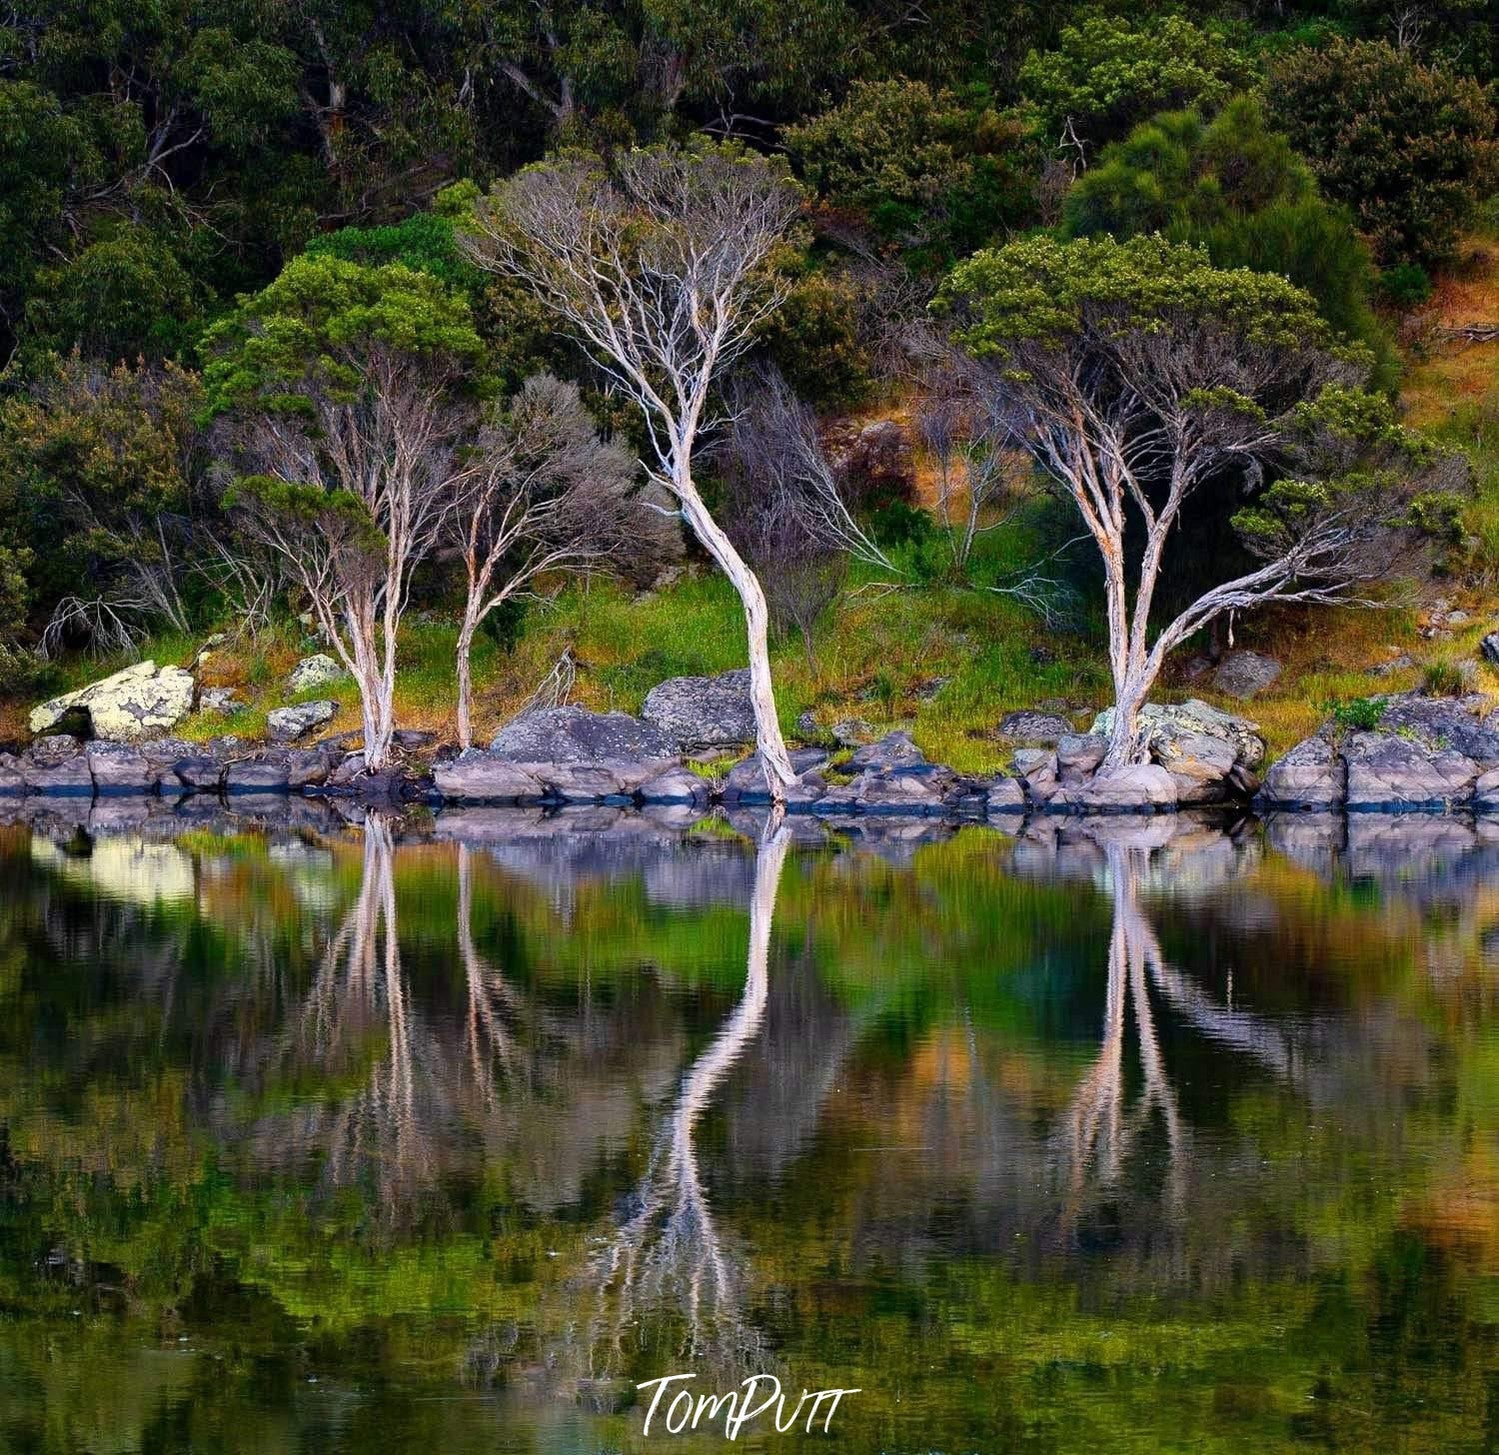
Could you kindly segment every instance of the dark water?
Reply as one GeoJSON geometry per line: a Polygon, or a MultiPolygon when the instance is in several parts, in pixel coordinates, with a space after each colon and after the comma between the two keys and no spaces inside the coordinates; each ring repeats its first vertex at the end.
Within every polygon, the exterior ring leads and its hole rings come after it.
{"type": "Polygon", "coordinates": [[[813,1433],[769,1434],[771,1413],[740,1430],[734,1447],[910,1451],[1486,1451],[1499,1447],[1499,838],[1452,820],[1295,820],[1233,832],[1167,821],[810,843],[587,813],[558,823],[474,812],[423,825],[261,825],[224,815],[108,826],[84,810],[65,820],[0,827],[0,1451],[486,1452],[728,1448],[723,1420],[687,1435],[642,1434],[650,1379],[690,1372],[700,1393],[770,1370],[790,1392],[857,1387],[813,1433]]]}

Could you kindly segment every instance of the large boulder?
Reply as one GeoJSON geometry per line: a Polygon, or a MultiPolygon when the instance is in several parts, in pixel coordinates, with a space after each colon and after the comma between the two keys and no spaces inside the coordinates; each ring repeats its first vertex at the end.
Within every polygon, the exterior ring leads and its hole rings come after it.
{"type": "Polygon", "coordinates": [[[1321,810],[1341,807],[1346,795],[1346,767],[1331,741],[1323,736],[1315,736],[1297,745],[1271,767],[1265,775],[1260,799],[1270,807],[1321,810]]]}
{"type": "Polygon", "coordinates": [[[35,708],[30,714],[29,729],[39,735],[48,733],[74,714],[86,714],[89,732],[94,738],[131,741],[167,732],[191,712],[195,682],[191,673],[175,666],[160,667],[148,659],[84,687],[55,698],[35,708]]]}
{"type": "Polygon", "coordinates": [[[1010,817],[1024,814],[1028,807],[1024,788],[1018,780],[1004,775],[989,785],[985,797],[985,810],[990,817],[1010,817]]]}
{"type": "Polygon", "coordinates": [[[1453,749],[1433,749],[1407,738],[1371,732],[1354,733],[1342,747],[1347,766],[1346,808],[1353,810],[1441,809],[1470,801],[1481,770],[1473,759],[1453,749]]]}
{"type": "Polygon", "coordinates": [[[641,788],[679,764],[674,744],[659,728],[621,713],[598,714],[576,705],[531,710],[517,717],[495,736],[487,753],[468,752],[433,767],[435,786],[447,798],[492,802],[590,802],[633,798],[641,788]]]}
{"type": "Polygon", "coordinates": [[[1107,751],[1107,739],[1100,735],[1089,734],[1083,735],[1068,733],[1058,739],[1056,747],[1056,770],[1061,782],[1065,785],[1083,781],[1097,771],[1107,751]]]}
{"type": "Polygon", "coordinates": [[[1494,667],[1499,668],[1499,630],[1486,634],[1480,644],[1480,651],[1484,660],[1494,667]]]}
{"type": "Polygon", "coordinates": [[[1248,650],[1232,651],[1224,657],[1213,675],[1213,684],[1221,692],[1242,700],[1254,697],[1274,683],[1281,674],[1282,666],[1276,659],[1248,650]]]}
{"type": "Polygon", "coordinates": [[[1499,729],[1489,725],[1489,719],[1480,717],[1479,708],[1485,703],[1482,698],[1458,699],[1402,694],[1383,698],[1384,710],[1376,729],[1379,735],[1398,735],[1435,751],[1452,750],[1471,758],[1485,771],[1499,766],[1499,729]]]}
{"type": "Polygon", "coordinates": [[[316,653],[300,660],[288,675],[285,685],[290,692],[303,692],[326,686],[341,680],[347,675],[340,663],[326,653],[316,653]]]}
{"type": "Polygon", "coordinates": [[[272,710],[267,717],[267,733],[271,740],[278,743],[289,743],[304,737],[330,722],[337,714],[338,704],[332,700],[322,699],[272,710]]]}
{"type": "Polygon", "coordinates": [[[1161,742],[1155,750],[1156,761],[1167,770],[1176,786],[1178,802],[1184,804],[1215,803],[1228,798],[1235,786],[1233,776],[1237,763],[1236,745],[1223,738],[1204,734],[1184,734],[1161,742]]]}
{"type": "MultiPolygon", "coordinates": [[[[1235,745],[1237,762],[1247,769],[1256,769],[1263,760],[1265,751],[1258,724],[1248,719],[1222,711],[1199,699],[1190,699],[1180,704],[1146,704],[1139,714],[1145,746],[1154,754],[1158,744],[1186,735],[1203,735],[1220,737],[1235,745]]],[[[1090,729],[1091,733],[1108,737],[1112,730],[1114,711],[1112,707],[1098,714],[1090,729]]]]}
{"type": "Polygon", "coordinates": [[[678,677],[661,682],[647,694],[642,711],[643,720],[661,731],[677,750],[688,752],[714,747],[746,745],[756,741],[756,723],[750,691],[750,671],[746,668],[711,677],[678,677]]]}
{"type": "Polygon", "coordinates": [[[224,791],[233,794],[269,793],[276,794],[289,792],[290,774],[288,758],[285,754],[272,752],[232,762],[226,766],[223,782],[224,791]]]}
{"type": "Polygon", "coordinates": [[[63,734],[38,738],[20,761],[20,771],[29,791],[77,795],[93,795],[93,781],[87,757],[78,741],[71,736],[63,734]]]}
{"type": "MultiPolygon", "coordinates": [[[[784,792],[788,809],[806,808],[822,799],[828,790],[821,771],[828,761],[828,753],[816,747],[790,750],[789,759],[798,779],[784,792]]],[[[719,795],[726,804],[743,806],[762,805],[771,801],[763,761],[758,751],[734,766],[720,785],[719,795]]]]}
{"type": "Polygon", "coordinates": [[[1178,805],[1177,787],[1170,773],[1158,764],[1146,763],[1098,774],[1084,782],[1062,788],[1048,803],[1048,811],[1082,813],[1146,813],[1171,811],[1178,805]]]}

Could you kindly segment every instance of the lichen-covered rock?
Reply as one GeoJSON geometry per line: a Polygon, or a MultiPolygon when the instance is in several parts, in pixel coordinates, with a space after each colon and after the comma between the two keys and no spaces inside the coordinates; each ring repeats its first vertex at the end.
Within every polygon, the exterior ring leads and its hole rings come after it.
{"type": "Polygon", "coordinates": [[[1366,732],[1352,734],[1342,749],[1347,763],[1346,807],[1351,810],[1437,809],[1469,801],[1480,772],[1472,758],[1452,749],[1433,750],[1406,738],[1366,732]]]}
{"type": "Polygon", "coordinates": [[[330,722],[337,714],[338,704],[332,700],[322,699],[272,710],[267,717],[267,734],[273,742],[284,743],[296,741],[330,722]]]}
{"type": "Polygon", "coordinates": [[[1009,712],[998,723],[998,734],[1011,742],[1055,745],[1061,737],[1073,735],[1073,727],[1069,719],[1056,713],[1028,709],[1009,712]]]}
{"type": "Polygon", "coordinates": [[[48,701],[31,711],[29,725],[33,734],[43,734],[62,723],[71,712],[86,712],[94,738],[131,741],[167,732],[191,712],[195,681],[188,671],[174,666],[160,667],[148,659],[84,687],[48,701]]]}
{"type": "Polygon", "coordinates": [[[1261,789],[1261,800],[1269,806],[1302,809],[1330,809],[1342,806],[1346,795],[1346,768],[1330,740],[1317,735],[1298,744],[1267,771],[1261,789]]]}
{"type": "Polygon", "coordinates": [[[873,743],[862,746],[855,750],[844,766],[845,772],[860,773],[871,769],[880,770],[915,767],[927,764],[925,756],[906,731],[893,731],[873,743]]]}
{"type": "Polygon", "coordinates": [[[1400,694],[1383,699],[1384,709],[1376,730],[1379,735],[1399,735],[1435,751],[1453,750],[1473,759],[1483,771],[1499,766],[1499,730],[1489,725],[1489,720],[1478,715],[1483,699],[1459,699],[1400,694]]]}
{"type": "Polygon", "coordinates": [[[326,686],[344,679],[347,674],[341,664],[327,654],[317,653],[300,660],[288,675],[285,686],[290,692],[302,692],[326,686]]]}
{"type": "Polygon", "coordinates": [[[1252,698],[1275,682],[1283,670],[1281,663],[1271,657],[1247,650],[1229,652],[1220,663],[1213,676],[1213,684],[1219,691],[1242,700],[1252,698]]]}
{"type": "Polygon", "coordinates": [[[756,723],[750,691],[750,671],[746,668],[710,677],[678,677],[661,682],[647,694],[642,711],[643,720],[660,730],[675,748],[688,753],[709,747],[746,745],[756,741],[756,723]]]}
{"type": "Polygon", "coordinates": [[[1176,786],[1170,774],[1157,763],[1133,765],[1107,773],[1100,773],[1081,783],[1064,787],[1052,797],[1047,806],[1052,812],[1104,813],[1121,812],[1137,813],[1170,811],[1178,802],[1176,786]]]}
{"type": "Polygon", "coordinates": [[[199,693],[199,709],[200,713],[227,714],[236,710],[240,704],[236,688],[227,687],[202,687],[199,693]]]}
{"type": "Polygon", "coordinates": [[[492,740],[489,751],[495,757],[508,762],[560,764],[593,764],[603,762],[654,761],[666,764],[676,759],[676,744],[660,728],[619,712],[595,713],[575,704],[561,707],[533,709],[513,719],[492,740]]]}
{"type": "MultiPolygon", "coordinates": [[[[1153,753],[1159,742],[1184,735],[1204,735],[1221,737],[1235,745],[1239,762],[1249,769],[1257,769],[1263,760],[1265,751],[1258,724],[1248,719],[1222,711],[1198,699],[1190,699],[1180,704],[1146,704],[1139,713],[1145,747],[1153,753]]],[[[1108,708],[1097,715],[1090,729],[1091,733],[1108,737],[1112,731],[1114,708],[1108,708]]]]}

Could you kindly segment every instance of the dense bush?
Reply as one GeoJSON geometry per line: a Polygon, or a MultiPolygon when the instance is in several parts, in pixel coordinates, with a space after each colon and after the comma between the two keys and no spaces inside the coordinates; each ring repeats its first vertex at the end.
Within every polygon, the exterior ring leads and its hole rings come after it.
{"type": "Polygon", "coordinates": [[[1347,336],[1366,342],[1382,359],[1382,383],[1393,383],[1395,368],[1391,346],[1370,305],[1374,270],[1346,211],[1323,201],[1307,163],[1293,151],[1285,135],[1269,129],[1260,106],[1248,96],[1231,101],[1210,123],[1194,112],[1165,113],[1134,129],[1128,138],[1105,149],[1097,164],[1075,182],[1064,203],[1063,230],[1069,237],[1108,234],[1120,237],[1159,231],[1173,240],[1203,244],[1218,267],[1244,266],[1285,276],[1314,295],[1326,319],[1347,336]]]}
{"type": "Polygon", "coordinates": [[[934,249],[945,256],[970,252],[1027,215],[1033,200],[1032,169],[1020,125],[984,103],[971,102],[948,90],[935,91],[920,81],[896,80],[856,84],[843,104],[785,133],[785,143],[804,180],[832,207],[860,213],[882,237],[916,250],[934,249]]]}
{"type": "Polygon", "coordinates": [[[1451,254],[1458,235],[1496,175],[1495,110],[1480,83],[1421,62],[1383,42],[1336,42],[1319,48],[1297,48],[1272,69],[1267,93],[1273,118],[1311,162],[1326,196],[1351,206],[1381,263],[1440,261],[1451,254]]]}
{"type": "Polygon", "coordinates": [[[1053,144],[1063,140],[1069,126],[1079,141],[1092,148],[1123,135],[1133,126],[1156,112],[1191,107],[1212,110],[1251,80],[1254,72],[1246,55],[1217,30],[1197,26],[1179,15],[1146,16],[1136,21],[1123,17],[1094,15],[1064,28],[1054,49],[1032,52],[1019,70],[1021,92],[1037,113],[1045,139],[1053,144]]]}

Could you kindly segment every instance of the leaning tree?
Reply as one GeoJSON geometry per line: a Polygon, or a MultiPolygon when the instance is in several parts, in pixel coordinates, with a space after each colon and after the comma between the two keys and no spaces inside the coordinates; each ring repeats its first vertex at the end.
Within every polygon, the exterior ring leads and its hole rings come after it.
{"type": "Polygon", "coordinates": [[[220,446],[238,478],[226,499],[248,533],[282,556],[308,598],[317,622],[360,689],[366,769],[385,769],[393,743],[397,637],[415,569],[437,543],[455,503],[460,449],[473,429],[469,375],[482,350],[466,303],[431,277],[397,265],[372,268],[329,257],[302,256],[291,261],[275,281],[209,332],[205,389],[220,423],[220,446]]]}
{"type": "Polygon", "coordinates": [[[628,151],[605,163],[576,153],[524,169],[479,200],[465,246],[480,266],[520,280],[548,307],[641,413],[647,445],[646,471],[672,494],[689,526],[735,587],[744,607],[757,741],[771,794],[779,799],[795,777],[776,715],[768,648],[768,610],[763,586],[704,501],[693,474],[693,454],[713,423],[713,390],[724,369],[750,346],[759,326],[784,297],[785,285],[771,267],[771,256],[800,207],[797,190],[775,163],[731,146],[702,145],[690,151],[656,148],[628,151]]]}
{"type": "Polygon", "coordinates": [[[1309,295],[1279,276],[1213,267],[1206,252],[1152,235],[1126,241],[1029,239],[977,254],[952,271],[942,297],[956,317],[956,339],[984,367],[984,392],[1009,437],[1072,503],[1101,554],[1115,710],[1103,771],[1133,762],[1141,751],[1139,713],[1170,652],[1221,614],[1274,602],[1339,602],[1407,566],[1423,534],[1444,517],[1456,481],[1453,463],[1395,424],[1384,401],[1363,391],[1371,367],[1367,352],[1332,335],[1309,295]],[[1168,622],[1152,623],[1152,602],[1168,560],[1168,545],[1188,501],[1209,491],[1230,492],[1235,530],[1256,564],[1206,590],[1168,622]]]}

